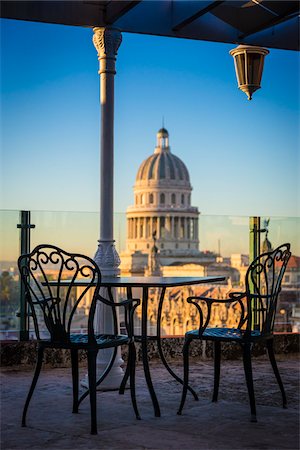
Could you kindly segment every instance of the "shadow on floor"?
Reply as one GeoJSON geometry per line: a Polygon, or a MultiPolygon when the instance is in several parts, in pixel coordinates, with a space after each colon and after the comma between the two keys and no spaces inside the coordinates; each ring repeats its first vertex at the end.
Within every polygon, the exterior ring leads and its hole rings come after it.
{"type": "MultiPolygon", "coordinates": [[[[72,390],[70,369],[43,369],[28,412],[26,429],[20,426],[22,409],[32,376],[32,370],[28,371],[4,368],[1,373],[2,387],[2,415],[1,434],[3,450],[19,449],[58,450],[71,449],[94,449],[125,450],[150,449],[173,450],[220,449],[299,450],[299,361],[297,353],[287,356],[278,355],[278,364],[287,393],[288,410],[282,409],[280,392],[268,360],[263,357],[253,359],[254,380],[257,404],[258,424],[249,422],[250,412],[243,370],[241,361],[223,361],[221,369],[220,397],[218,403],[211,403],[213,366],[212,360],[199,362],[193,361],[191,367],[191,383],[201,397],[198,403],[189,394],[182,417],[176,415],[180,399],[181,387],[158,362],[151,362],[151,368],[153,381],[161,407],[162,417],[155,418],[140,363],[137,369],[137,398],[142,420],[136,421],[131,405],[129,391],[122,396],[116,391],[98,393],[98,436],[89,435],[90,424],[89,405],[88,397],[81,406],[79,414],[72,414],[72,390]]],[[[177,373],[181,374],[181,364],[179,360],[171,365],[177,373]]],[[[82,378],[86,372],[82,368],[82,378]]]]}

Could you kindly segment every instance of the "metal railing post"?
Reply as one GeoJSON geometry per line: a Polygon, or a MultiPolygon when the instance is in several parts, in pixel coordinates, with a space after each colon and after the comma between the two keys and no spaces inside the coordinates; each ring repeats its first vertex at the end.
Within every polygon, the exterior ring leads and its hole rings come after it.
{"type": "MultiPolygon", "coordinates": [[[[250,264],[260,253],[260,236],[261,230],[260,226],[261,222],[260,217],[253,216],[255,217],[250,217],[249,224],[250,229],[249,242],[249,254],[250,264]]],[[[252,303],[252,329],[256,330],[259,326],[259,320],[257,308],[257,301],[255,298],[252,303]]],[[[254,292],[254,288],[253,283],[249,279],[250,288],[250,292],[254,292]]],[[[257,285],[259,285],[259,277],[256,281],[257,285]]]]}
{"type": "MultiPolygon", "coordinates": [[[[19,334],[19,341],[29,340],[29,324],[28,307],[26,299],[24,283],[20,276],[20,307],[18,315],[20,319],[19,334]]],[[[30,253],[30,230],[36,226],[30,223],[30,211],[20,211],[20,224],[17,224],[17,226],[20,230],[20,254],[30,253]]]]}
{"type": "Polygon", "coordinates": [[[250,217],[250,237],[249,254],[250,262],[252,262],[260,253],[260,236],[261,230],[260,226],[261,222],[260,217],[253,216],[255,217],[250,217]]]}

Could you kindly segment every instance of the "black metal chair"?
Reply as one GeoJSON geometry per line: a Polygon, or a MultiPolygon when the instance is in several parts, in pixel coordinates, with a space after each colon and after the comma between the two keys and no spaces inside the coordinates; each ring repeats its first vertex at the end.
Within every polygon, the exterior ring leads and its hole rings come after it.
{"type": "Polygon", "coordinates": [[[25,288],[27,301],[30,307],[37,340],[37,362],[31,386],[24,407],[22,419],[22,426],[26,426],[26,413],[41,370],[45,348],[58,349],[69,349],[71,354],[73,390],[73,413],[78,413],[79,404],[86,396],[90,395],[91,421],[91,434],[97,434],[96,388],[107,376],[112,366],[117,353],[117,348],[124,344],[128,345],[128,355],[130,370],[130,384],[131,398],[136,418],[140,418],[137,406],[135,392],[135,367],[136,355],[133,334],[132,321],[134,311],[140,300],[126,300],[115,304],[112,298],[108,300],[100,296],[101,276],[100,270],[93,260],[83,255],[66,252],[53,245],[39,245],[31,253],[20,256],[18,265],[25,288]],[[94,319],[97,305],[101,303],[111,307],[114,329],[114,334],[103,334],[94,331],[94,319]],[[85,350],[87,354],[89,389],[79,398],[78,350],[85,350]],[[98,381],[96,379],[96,358],[99,350],[113,348],[111,359],[98,381]],[[127,335],[118,334],[118,328],[116,310],[116,306],[124,306],[125,312],[127,335]]]}
{"type": "Polygon", "coordinates": [[[216,402],[218,398],[220,372],[221,342],[233,342],[241,345],[243,352],[243,362],[251,409],[251,421],[256,422],[256,410],[252,371],[251,354],[252,347],[255,343],[265,341],[270,361],[282,395],[283,407],[286,408],[286,396],[275,358],[273,347],[273,330],[278,296],[280,292],[282,279],[289,259],[291,255],[290,244],[283,244],[273,251],[261,254],[252,262],[247,271],[245,282],[245,292],[233,292],[229,294],[229,299],[219,300],[201,296],[188,298],[187,302],[195,305],[199,313],[200,321],[199,329],[188,331],[185,336],[185,341],[183,349],[184,373],[184,381],[181,402],[177,414],[181,414],[185,402],[188,387],[189,367],[189,344],[196,339],[214,342],[214,385],[212,402],[216,402]],[[236,328],[209,328],[213,303],[225,303],[239,310],[238,323],[236,328]]]}

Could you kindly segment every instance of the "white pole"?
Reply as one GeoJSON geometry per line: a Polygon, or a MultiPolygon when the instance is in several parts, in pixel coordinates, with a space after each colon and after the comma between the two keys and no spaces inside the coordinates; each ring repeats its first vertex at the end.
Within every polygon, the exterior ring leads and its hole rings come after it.
{"type": "MultiPolygon", "coordinates": [[[[118,276],[120,272],[119,268],[120,262],[119,256],[115,248],[113,236],[113,214],[114,210],[113,203],[114,173],[114,77],[116,73],[115,66],[117,52],[122,40],[122,36],[119,30],[111,28],[94,28],[93,42],[98,54],[99,65],[100,83],[101,123],[101,159],[100,174],[101,178],[100,185],[100,235],[99,244],[94,259],[101,271],[102,277],[113,276],[118,276]]],[[[111,312],[111,308],[99,303],[96,313],[95,322],[95,331],[97,332],[110,334],[114,332],[111,312]]],[[[119,350],[113,366],[108,376],[98,388],[102,390],[119,388],[124,373],[120,365],[123,361],[119,350]]],[[[113,350],[108,349],[100,351],[97,360],[98,375],[100,375],[106,367],[110,359],[113,350]]],[[[101,294],[103,297],[108,298],[107,289],[102,287],[101,294]]],[[[82,384],[87,386],[87,376],[82,384]]],[[[116,292],[113,292],[115,298],[116,292]]]]}
{"type": "Polygon", "coordinates": [[[119,275],[119,268],[120,260],[114,246],[113,231],[113,211],[114,155],[114,77],[116,73],[115,66],[117,52],[122,40],[121,34],[119,30],[108,28],[94,28],[93,43],[98,53],[100,81],[101,124],[101,162],[100,173],[101,177],[100,194],[100,236],[98,248],[95,256],[95,260],[99,266],[103,276],[115,276],[119,275]]]}

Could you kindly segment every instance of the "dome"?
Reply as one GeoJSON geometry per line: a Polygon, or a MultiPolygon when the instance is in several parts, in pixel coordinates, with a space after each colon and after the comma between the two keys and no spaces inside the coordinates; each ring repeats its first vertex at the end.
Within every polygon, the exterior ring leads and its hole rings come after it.
{"type": "Polygon", "coordinates": [[[161,128],[158,132],[157,134],[164,135],[162,136],[168,137],[169,135],[168,131],[164,128],[161,128]]]}
{"type": "Polygon", "coordinates": [[[190,187],[190,180],[188,171],[184,163],[178,157],[171,153],[168,143],[168,139],[169,135],[167,130],[165,128],[161,128],[157,134],[157,146],[155,149],[154,153],[142,162],[137,173],[136,182],[146,182],[151,180],[159,182],[164,181],[169,184],[174,185],[190,187]]]}
{"type": "Polygon", "coordinates": [[[163,180],[177,182],[177,181],[181,184],[190,184],[189,174],[187,169],[184,163],[176,156],[169,152],[163,152],[159,153],[155,153],[142,162],[137,174],[136,181],[142,181],[153,180],[158,181],[163,180]]]}

